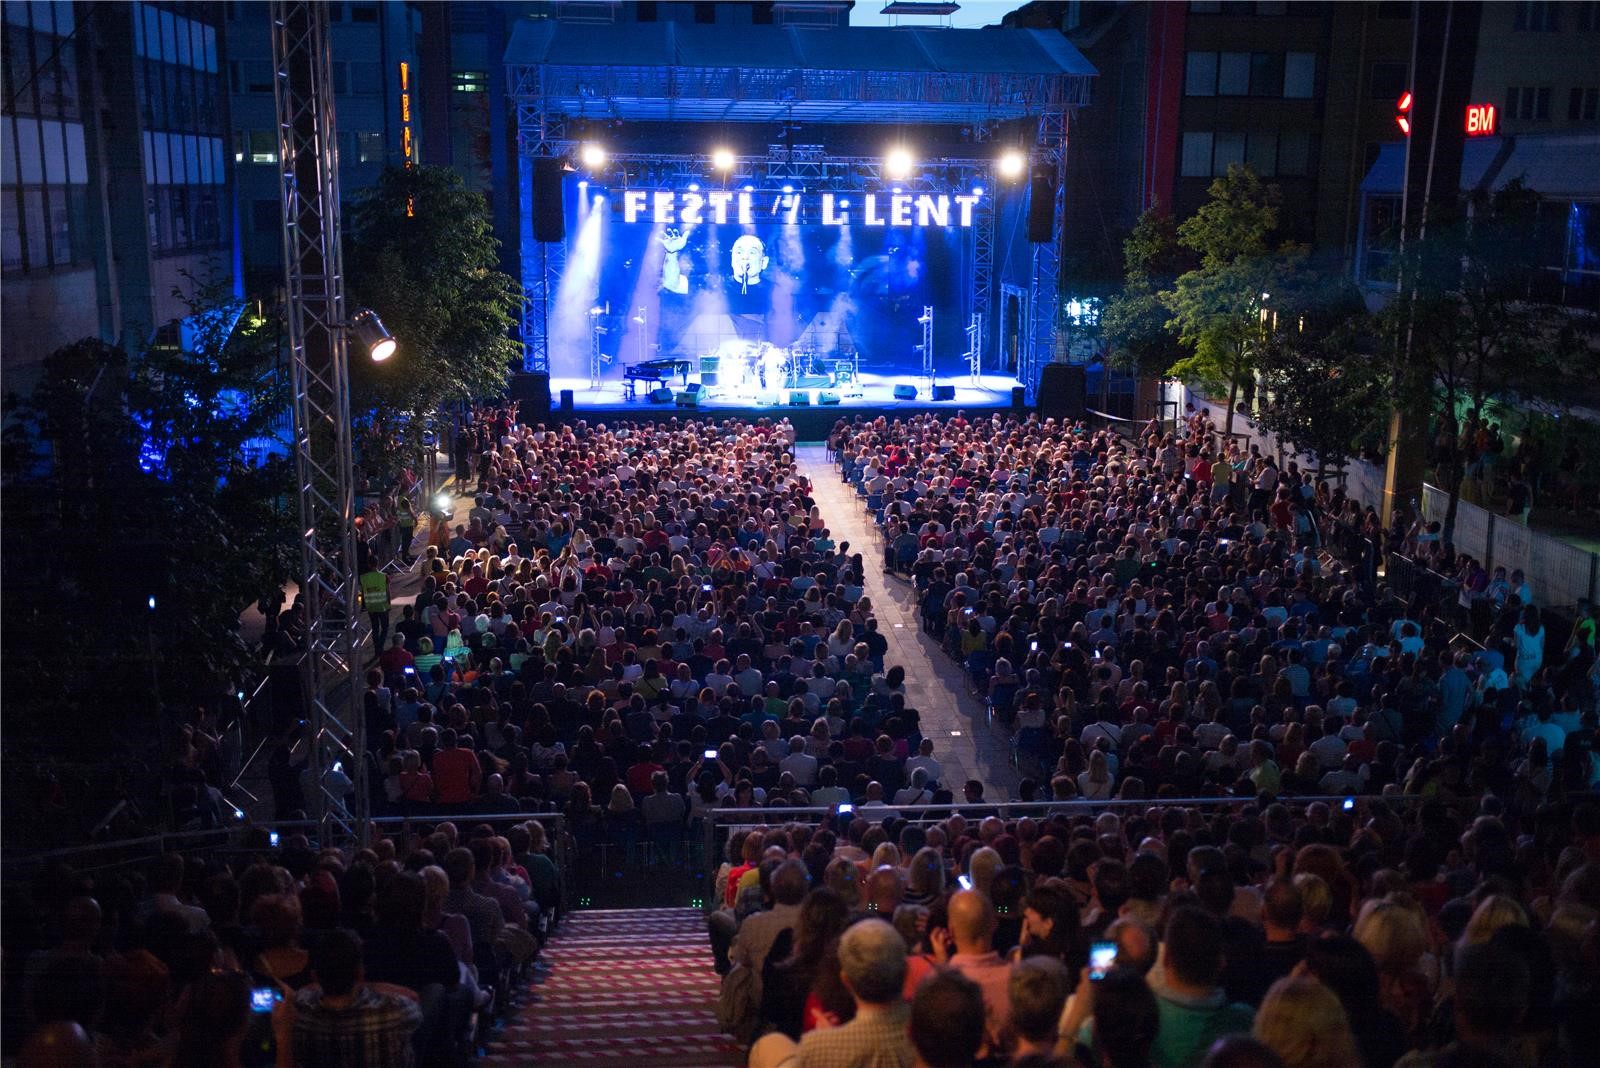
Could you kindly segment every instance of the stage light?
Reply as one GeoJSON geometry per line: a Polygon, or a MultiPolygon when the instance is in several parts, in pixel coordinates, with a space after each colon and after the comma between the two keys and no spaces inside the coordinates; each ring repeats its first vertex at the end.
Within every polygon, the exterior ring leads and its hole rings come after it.
{"type": "Polygon", "coordinates": [[[580,149],[580,160],[585,167],[591,170],[597,170],[605,165],[607,158],[606,150],[599,144],[595,142],[585,142],[580,149]]]}
{"type": "Polygon", "coordinates": [[[972,186],[972,195],[978,197],[983,196],[985,191],[983,186],[979,185],[972,186]]]}
{"type": "Polygon", "coordinates": [[[735,154],[728,148],[716,148],[711,155],[712,166],[718,170],[725,171],[733,169],[736,164],[735,154]]]}
{"type": "Polygon", "coordinates": [[[890,149],[886,155],[884,166],[886,175],[892,179],[903,179],[908,177],[914,166],[914,159],[910,151],[900,145],[890,149]]]}
{"type": "Polygon", "coordinates": [[[899,194],[903,192],[903,187],[897,185],[893,187],[892,192],[896,194],[899,194]]]}
{"type": "Polygon", "coordinates": [[[743,186],[743,192],[754,192],[756,187],[752,184],[747,184],[743,186]]]}
{"type": "Polygon", "coordinates": [[[997,171],[1002,178],[1012,180],[1022,177],[1026,169],[1027,161],[1023,153],[1014,149],[1002,152],[997,162],[997,171]]]}
{"type": "Polygon", "coordinates": [[[579,180],[577,184],[578,189],[583,190],[587,188],[588,184],[587,180],[579,180]]]}
{"type": "Polygon", "coordinates": [[[147,606],[150,611],[155,611],[157,605],[157,601],[155,595],[150,595],[147,600],[147,606]]]}
{"type": "Polygon", "coordinates": [[[699,182],[691,182],[687,187],[688,191],[693,192],[699,192],[701,188],[699,182]]]}
{"type": "Polygon", "coordinates": [[[374,362],[382,362],[393,356],[397,348],[397,341],[388,331],[376,314],[370,309],[363,308],[357,311],[350,321],[349,328],[356,341],[367,353],[374,362]]]}
{"type": "Polygon", "coordinates": [[[792,194],[794,191],[794,187],[788,183],[781,187],[784,194],[792,194]]]}

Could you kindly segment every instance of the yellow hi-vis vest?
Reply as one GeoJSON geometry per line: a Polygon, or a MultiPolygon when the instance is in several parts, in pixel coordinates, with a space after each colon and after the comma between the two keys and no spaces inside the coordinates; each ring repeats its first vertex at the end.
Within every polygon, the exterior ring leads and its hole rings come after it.
{"type": "Polygon", "coordinates": [[[369,612],[380,612],[387,611],[389,607],[388,586],[387,577],[380,571],[369,571],[361,575],[359,581],[364,608],[369,612]]]}

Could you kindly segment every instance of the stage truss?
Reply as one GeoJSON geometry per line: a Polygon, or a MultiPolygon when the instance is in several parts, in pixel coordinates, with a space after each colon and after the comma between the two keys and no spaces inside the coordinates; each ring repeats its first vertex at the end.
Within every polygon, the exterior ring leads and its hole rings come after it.
{"type": "MultiPolygon", "coordinates": [[[[565,242],[541,243],[533,238],[528,202],[532,159],[571,157],[588,122],[616,112],[620,100],[633,110],[657,96],[676,106],[685,125],[695,121],[680,109],[697,98],[708,72],[684,68],[585,67],[510,63],[507,75],[516,112],[525,210],[520,236],[525,301],[521,321],[525,373],[550,373],[549,325],[566,259],[565,242]]],[[[898,186],[909,192],[956,192],[981,184],[986,192],[976,207],[970,286],[973,314],[978,318],[980,364],[999,362],[991,347],[1001,332],[993,326],[998,215],[995,195],[1004,182],[994,173],[995,145],[975,136],[971,156],[924,160],[906,179],[887,179],[880,156],[833,154],[820,145],[772,144],[764,155],[739,157],[734,168],[719,180],[731,187],[752,184],[765,193],[788,183],[858,194],[898,186]]],[[[978,132],[999,121],[1019,123],[1033,132],[1028,174],[1048,176],[1054,199],[1054,240],[1033,245],[1027,281],[1029,318],[1018,359],[1018,377],[1034,402],[1041,368],[1054,356],[1059,289],[1059,230],[1064,213],[1067,136],[1070,113],[1089,102],[1090,77],[1065,75],[974,76],[960,79],[960,95],[978,132]]],[[[916,123],[918,97],[911,79],[808,70],[777,78],[770,72],[740,72],[739,99],[747,104],[768,94],[797,108],[796,78],[809,98],[901,103],[903,110],[896,124],[916,123]]],[[[631,153],[611,151],[604,180],[619,188],[676,188],[707,180],[714,173],[704,153],[631,153]]],[[[944,101],[945,111],[953,98],[941,91],[921,98],[944,101]]],[[[813,130],[827,121],[811,114],[813,130]]],[[[937,121],[947,125],[952,117],[941,112],[937,121]]],[[[708,143],[718,127],[707,125],[708,143]]]]}

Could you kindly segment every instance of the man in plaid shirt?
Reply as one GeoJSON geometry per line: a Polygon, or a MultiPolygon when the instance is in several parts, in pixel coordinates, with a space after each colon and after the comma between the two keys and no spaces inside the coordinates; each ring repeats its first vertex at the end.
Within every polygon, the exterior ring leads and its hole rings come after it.
{"type": "Polygon", "coordinates": [[[294,1065],[322,1068],[377,1068],[388,1065],[409,1068],[413,1063],[412,1035],[423,1020],[416,993],[405,988],[381,983],[367,983],[364,979],[361,941],[355,933],[339,928],[318,939],[310,960],[317,982],[299,991],[292,1001],[285,1002],[275,1017],[279,1039],[278,1068],[294,1065]],[[292,1061],[283,1057],[292,1049],[292,1061]]]}

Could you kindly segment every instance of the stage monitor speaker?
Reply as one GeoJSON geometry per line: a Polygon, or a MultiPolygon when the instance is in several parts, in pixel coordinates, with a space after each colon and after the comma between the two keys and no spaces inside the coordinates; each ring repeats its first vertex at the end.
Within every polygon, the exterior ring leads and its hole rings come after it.
{"type": "Polygon", "coordinates": [[[828,391],[821,391],[818,396],[818,403],[821,405],[839,405],[841,402],[841,397],[839,393],[828,391]]]}
{"type": "Polygon", "coordinates": [[[1048,175],[1035,173],[1030,190],[1027,215],[1027,234],[1029,242],[1042,243],[1050,242],[1054,239],[1055,219],[1055,198],[1053,185],[1048,175]]]}
{"type": "Polygon", "coordinates": [[[698,382],[687,384],[684,388],[684,392],[697,396],[703,391],[703,384],[698,382]]]}
{"type": "Polygon", "coordinates": [[[563,389],[559,391],[559,406],[561,411],[566,412],[571,412],[574,407],[574,392],[570,389],[563,389]]]}
{"type": "Polygon", "coordinates": [[[565,222],[563,196],[563,166],[561,160],[551,157],[539,157],[534,160],[532,203],[532,227],[535,240],[542,242],[559,242],[565,240],[565,222]]]}
{"type": "Polygon", "coordinates": [[[677,408],[699,408],[701,394],[695,386],[691,385],[687,390],[677,393],[675,401],[677,408]]]}
{"type": "Polygon", "coordinates": [[[1085,415],[1086,370],[1082,365],[1051,362],[1042,369],[1037,398],[1037,411],[1041,417],[1062,420],[1078,420],[1085,415]]]}
{"type": "Polygon", "coordinates": [[[1011,394],[1011,406],[1013,410],[1020,411],[1026,408],[1026,388],[1020,385],[1012,387],[1011,394]]]}
{"type": "Polygon", "coordinates": [[[893,389],[893,395],[895,400],[915,400],[917,396],[917,386],[909,384],[896,384],[893,389]]]}
{"type": "Polygon", "coordinates": [[[674,399],[674,394],[670,387],[663,386],[652,390],[649,394],[649,400],[653,403],[661,404],[664,403],[672,403],[674,399]]]}
{"type": "Polygon", "coordinates": [[[789,395],[789,404],[792,406],[810,406],[810,393],[804,390],[792,390],[789,395]]]}
{"type": "Polygon", "coordinates": [[[955,387],[952,385],[934,385],[932,388],[932,400],[936,402],[941,401],[953,401],[955,398],[955,387]]]}
{"type": "Polygon", "coordinates": [[[543,373],[517,373],[512,376],[508,392],[510,399],[521,402],[521,410],[523,414],[549,412],[551,405],[550,375],[543,373]]]}

